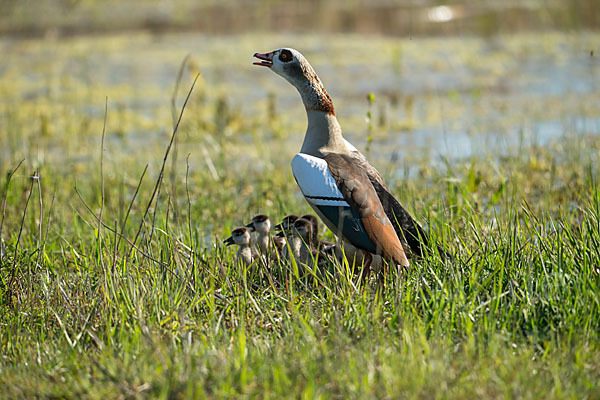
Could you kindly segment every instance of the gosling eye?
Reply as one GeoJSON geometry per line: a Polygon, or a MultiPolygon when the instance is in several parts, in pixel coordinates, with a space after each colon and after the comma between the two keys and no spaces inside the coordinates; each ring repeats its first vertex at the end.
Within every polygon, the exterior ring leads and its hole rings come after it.
{"type": "Polygon", "coordinates": [[[279,60],[283,62],[288,62],[292,60],[293,58],[292,54],[289,50],[285,49],[284,49],[280,52],[279,56],[279,60]]]}

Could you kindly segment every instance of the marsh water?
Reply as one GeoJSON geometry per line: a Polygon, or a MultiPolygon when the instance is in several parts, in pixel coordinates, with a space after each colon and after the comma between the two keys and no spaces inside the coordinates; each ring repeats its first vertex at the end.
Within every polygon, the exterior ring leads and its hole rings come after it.
{"type": "Polygon", "coordinates": [[[239,143],[241,155],[254,159],[277,137],[274,159],[291,155],[300,147],[305,127],[304,111],[297,93],[289,84],[269,71],[252,65],[252,53],[287,46],[299,49],[312,63],[333,98],[340,122],[348,139],[375,158],[403,160],[407,166],[413,159],[436,161],[475,156],[498,157],[578,136],[600,133],[600,34],[550,32],[479,37],[398,38],[358,35],[273,35],[215,36],[187,33],[157,35],[146,33],[35,39],[0,39],[0,154],[8,163],[32,155],[47,162],[77,163],[98,152],[105,98],[108,98],[107,143],[114,157],[126,157],[130,152],[164,147],[173,123],[171,100],[182,60],[188,56],[177,97],[178,108],[196,72],[202,74],[184,119],[186,150],[193,152],[196,144],[202,145],[209,154],[227,142],[230,149],[239,143]]]}

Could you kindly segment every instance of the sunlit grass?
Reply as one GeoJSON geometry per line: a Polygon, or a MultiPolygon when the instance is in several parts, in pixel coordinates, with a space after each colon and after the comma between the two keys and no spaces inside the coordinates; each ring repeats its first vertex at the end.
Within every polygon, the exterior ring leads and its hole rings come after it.
{"type": "MultiPolygon", "coordinates": [[[[136,88],[126,82],[96,84],[94,68],[70,84],[68,75],[38,66],[47,79],[27,78],[13,71],[0,80],[2,127],[0,206],[4,253],[0,262],[0,380],[6,397],[134,397],[351,397],[470,398],[481,397],[566,398],[597,398],[600,370],[599,334],[600,199],[597,161],[600,151],[596,111],[589,104],[598,94],[566,95],[564,104],[549,95],[545,107],[560,122],[561,134],[539,145],[530,137],[502,149],[486,148],[464,157],[427,152],[427,142],[403,150],[393,140],[423,133],[433,125],[464,127],[464,118],[474,111],[472,142],[485,133],[501,139],[506,132],[490,121],[500,116],[523,121],[524,137],[539,118],[531,109],[519,110],[511,104],[547,97],[511,90],[506,96],[480,89],[480,83],[467,82],[464,90],[412,94],[417,104],[410,130],[396,131],[412,107],[408,95],[395,107],[389,94],[375,88],[371,131],[364,120],[369,107],[365,97],[333,83],[340,92],[340,119],[357,145],[364,149],[367,133],[373,136],[370,157],[386,177],[394,194],[457,259],[442,261],[437,254],[412,260],[413,268],[403,275],[390,274],[383,285],[373,279],[361,288],[348,270],[333,267],[315,276],[299,277],[289,263],[241,268],[220,241],[259,211],[278,219],[289,213],[309,212],[290,173],[289,160],[299,147],[304,118],[297,95],[276,77],[240,67],[253,47],[270,47],[240,40],[243,60],[233,58],[232,67],[188,66],[180,85],[175,117],[196,72],[203,73],[190,99],[155,202],[149,204],[174,123],[170,102],[181,56],[170,47],[142,49],[140,54],[166,55],[168,81],[143,82],[136,88]],[[105,96],[109,98],[104,150],[101,146],[105,96]],[[226,90],[229,78],[245,82],[226,90]],[[379,125],[381,109],[389,109],[385,122],[379,125]],[[568,122],[589,115],[586,125],[568,122]],[[240,94],[263,90],[257,97],[246,98],[240,94]],[[357,113],[344,116],[344,104],[357,113]],[[436,118],[427,113],[437,107],[436,118]]],[[[69,47],[48,65],[67,65],[69,47]]],[[[349,57],[341,36],[333,42],[342,58],[349,57]]],[[[328,66],[327,54],[315,51],[315,65],[328,66]]],[[[517,38],[506,38],[505,47],[519,47],[517,38]]],[[[571,43],[573,39],[554,37],[555,43],[571,43]]],[[[468,40],[463,52],[476,54],[468,40]]],[[[524,49],[534,39],[524,37],[524,49]]],[[[382,38],[381,49],[391,44],[382,38]]],[[[485,59],[480,65],[497,65],[485,59]]],[[[14,55],[17,65],[25,59],[14,55]]],[[[449,44],[461,48],[460,40],[449,44]]]]}

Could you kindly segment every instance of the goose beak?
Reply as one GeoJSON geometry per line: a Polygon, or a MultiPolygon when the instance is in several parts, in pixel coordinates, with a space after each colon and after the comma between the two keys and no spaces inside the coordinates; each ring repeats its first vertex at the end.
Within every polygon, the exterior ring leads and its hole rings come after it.
{"type": "Polygon", "coordinates": [[[253,65],[265,66],[269,68],[273,66],[273,59],[275,52],[271,52],[269,53],[256,53],[255,52],[254,57],[262,61],[257,62],[253,62],[253,65]]]}
{"type": "Polygon", "coordinates": [[[255,222],[252,222],[244,226],[247,228],[252,232],[256,231],[256,229],[254,223],[255,222]]]}
{"type": "Polygon", "coordinates": [[[232,236],[229,237],[222,242],[225,244],[227,245],[225,246],[229,246],[234,244],[234,241],[232,236]]]}

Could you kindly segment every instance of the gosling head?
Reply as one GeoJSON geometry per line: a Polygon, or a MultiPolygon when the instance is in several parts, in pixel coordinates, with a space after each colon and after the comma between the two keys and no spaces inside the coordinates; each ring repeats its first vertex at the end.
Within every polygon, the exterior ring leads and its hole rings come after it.
{"type": "Polygon", "coordinates": [[[312,233],[312,226],[311,222],[302,218],[298,218],[294,223],[292,231],[294,235],[298,236],[308,243],[311,237],[312,233]]]}
{"type": "Polygon", "coordinates": [[[292,228],[295,221],[299,219],[300,218],[296,215],[289,215],[285,217],[284,217],[281,223],[275,226],[275,230],[280,232],[281,233],[286,234],[290,232],[292,228]]]}
{"type": "Polygon", "coordinates": [[[250,230],[245,227],[240,227],[233,230],[231,236],[223,242],[228,246],[235,244],[239,246],[249,246],[251,241],[250,230]]]}
{"type": "Polygon", "coordinates": [[[312,235],[311,239],[315,244],[318,240],[319,232],[319,222],[318,218],[314,215],[310,214],[306,214],[301,217],[302,219],[306,219],[307,220],[311,223],[312,231],[312,235]]]}
{"type": "Polygon", "coordinates": [[[271,223],[270,219],[267,215],[263,214],[258,214],[253,217],[252,222],[245,226],[251,230],[251,231],[255,231],[259,233],[268,233],[271,228],[271,223]]]}

